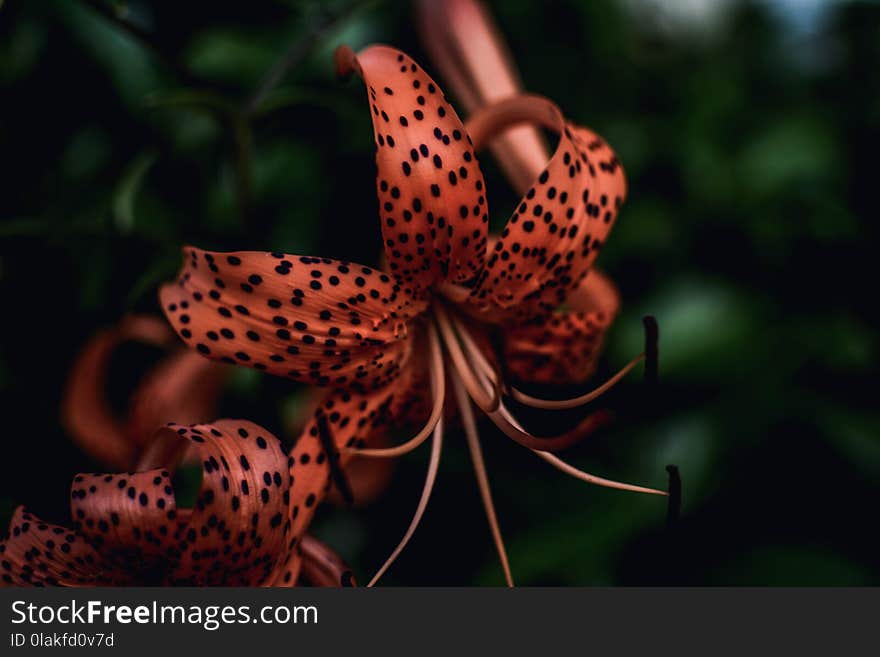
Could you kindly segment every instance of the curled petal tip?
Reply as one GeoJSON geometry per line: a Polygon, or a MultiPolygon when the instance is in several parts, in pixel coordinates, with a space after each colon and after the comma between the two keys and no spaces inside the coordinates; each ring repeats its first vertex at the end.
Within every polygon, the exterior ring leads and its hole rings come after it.
{"type": "Polygon", "coordinates": [[[341,80],[347,80],[357,69],[356,54],[350,46],[344,44],[335,49],[334,56],[335,68],[337,77],[341,80]]]}

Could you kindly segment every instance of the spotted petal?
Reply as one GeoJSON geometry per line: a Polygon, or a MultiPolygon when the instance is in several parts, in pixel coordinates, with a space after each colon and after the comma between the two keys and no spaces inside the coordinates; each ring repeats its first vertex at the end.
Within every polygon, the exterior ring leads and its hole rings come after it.
{"type": "Polygon", "coordinates": [[[419,295],[440,281],[463,282],[473,279],[481,270],[485,255],[488,218],[483,179],[470,140],[460,120],[438,86],[411,58],[393,48],[378,45],[368,47],[356,55],[350,49],[342,48],[338,53],[338,62],[342,71],[357,70],[367,87],[377,149],[377,182],[382,230],[389,268],[419,295]]]}
{"type": "Polygon", "coordinates": [[[363,390],[381,386],[394,377],[408,353],[405,322],[423,310],[426,305],[403,292],[397,278],[360,265],[328,259],[259,252],[211,253],[187,246],[184,252],[186,261],[177,282],[161,287],[160,297],[164,312],[179,335],[203,355],[226,362],[244,365],[314,385],[334,385],[363,390]]]}
{"type": "MultiPolygon", "coordinates": [[[[363,393],[347,390],[333,390],[326,395],[302,431],[290,452],[289,467],[292,478],[290,518],[292,523],[291,535],[293,541],[301,540],[308,528],[317,507],[338,482],[333,475],[347,471],[348,465],[359,456],[343,448],[362,447],[377,447],[391,431],[426,420],[429,410],[425,396],[428,385],[425,371],[412,360],[396,381],[382,389],[363,393]]],[[[293,551],[288,555],[286,569],[280,574],[279,585],[294,581],[301,563],[301,553],[293,551]]]]}
{"type": "Polygon", "coordinates": [[[109,582],[102,575],[102,560],[99,554],[79,535],[63,527],[46,523],[19,507],[15,512],[10,524],[9,537],[0,543],[0,586],[86,586],[105,585],[109,582]]]}
{"type": "Polygon", "coordinates": [[[167,441],[181,441],[195,449],[201,457],[203,477],[195,508],[179,510],[170,518],[178,524],[173,538],[177,539],[165,580],[173,584],[255,586],[263,583],[273,575],[278,561],[286,551],[289,530],[290,478],[286,470],[287,459],[277,438],[256,424],[241,420],[220,420],[212,423],[187,426],[173,424],[166,427],[158,438],[167,441]]]}
{"type": "Polygon", "coordinates": [[[567,384],[584,382],[594,373],[602,348],[605,336],[619,308],[619,299],[615,286],[607,277],[594,269],[568,297],[564,309],[558,310],[547,317],[541,317],[508,327],[502,332],[507,370],[519,381],[542,384],[567,384]]]}
{"type": "Polygon", "coordinates": [[[528,123],[540,125],[559,134],[559,143],[552,158],[518,205],[487,260],[486,267],[472,293],[471,300],[488,321],[511,314],[521,318],[550,313],[561,304],[589,271],[613,224],[626,193],[624,173],[616,155],[602,139],[589,130],[566,121],[557,107],[546,99],[535,96],[520,96],[488,106],[474,115],[467,125],[479,149],[494,135],[509,125],[528,123]]]}

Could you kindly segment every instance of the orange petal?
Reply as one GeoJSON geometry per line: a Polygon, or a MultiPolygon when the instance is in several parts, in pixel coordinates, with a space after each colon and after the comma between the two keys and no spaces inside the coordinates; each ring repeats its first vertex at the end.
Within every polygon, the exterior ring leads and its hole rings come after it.
{"type": "Polygon", "coordinates": [[[62,419],[67,430],[83,450],[93,457],[109,465],[123,469],[130,467],[136,453],[136,443],[132,441],[123,421],[116,416],[107,399],[107,371],[113,354],[119,345],[127,341],[136,341],[154,345],[172,344],[173,336],[166,323],[159,318],[146,315],[135,315],[123,319],[114,327],[100,331],[85,345],[72,367],[64,391],[62,403],[62,419]]]}
{"type": "MultiPolygon", "coordinates": [[[[485,5],[477,0],[417,0],[416,5],[418,22],[423,42],[437,67],[464,108],[471,113],[490,103],[517,95],[522,92],[522,84],[504,40],[485,5]]],[[[520,194],[524,193],[541,172],[547,159],[547,147],[538,130],[531,126],[516,126],[508,129],[491,140],[490,145],[496,160],[513,186],[520,194]]]]}
{"type": "Polygon", "coordinates": [[[357,70],[367,86],[377,150],[377,183],[382,231],[390,270],[420,293],[440,281],[463,282],[473,279],[480,271],[484,262],[488,219],[484,182],[469,138],[458,116],[434,81],[410,58],[396,49],[379,45],[368,47],[356,55],[346,46],[336,52],[341,71],[357,70]]]}
{"type": "Polygon", "coordinates": [[[380,386],[394,377],[407,353],[406,321],[425,309],[425,304],[403,293],[395,277],[360,265],[328,259],[259,252],[211,253],[187,246],[184,265],[177,282],[164,285],[159,292],[163,309],[179,336],[203,355],[229,363],[241,364],[310,384],[343,386],[364,389],[380,386]]]}
{"type": "MultiPolygon", "coordinates": [[[[345,474],[351,490],[354,507],[366,506],[376,501],[382,494],[389,484],[396,465],[396,459],[381,459],[362,457],[355,454],[346,459],[345,474]]],[[[326,394],[318,388],[306,388],[305,393],[306,399],[298,413],[285,426],[291,435],[301,435],[306,424],[310,421],[326,394]]],[[[390,433],[380,432],[371,441],[371,445],[378,448],[386,448],[392,445],[390,433]]],[[[328,494],[328,501],[339,506],[347,506],[348,502],[337,488],[332,488],[328,494]]]]}
{"type": "Polygon", "coordinates": [[[18,506],[11,521],[8,538],[0,543],[0,586],[87,586],[106,585],[107,581],[101,575],[103,566],[101,557],[81,536],[63,527],[43,522],[18,506]]]}
{"type": "Polygon", "coordinates": [[[356,585],[352,571],[336,553],[322,542],[311,536],[307,535],[303,537],[301,547],[303,560],[302,575],[312,586],[331,587],[351,587],[356,585]]]}
{"type": "MultiPolygon", "coordinates": [[[[292,522],[291,535],[295,541],[305,534],[317,507],[327,496],[334,484],[329,459],[334,460],[341,472],[346,472],[351,460],[357,457],[350,451],[340,451],[345,447],[380,447],[380,440],[395,428],[401,428],[427,420],[430,406],[424,396],[428,388],[425,371],[411,360],[400,377],[384,389],[372,391],[363,394],[347,390],[333,390],[326,395],[305,427],[291,450],[289,462],[292,478],[290,518],[292,522]],[[326,420],[334,453],[329,456],[319,430],[319,419],[322,414],[326,420]]],[[[287,570],[282,577],[283,582],[292,582],[302,561],[296,552],[288,556],[287,570]]]]}
{"type": "Polygon", "coordinates": [[[102,555],[115,572],[126,575],[136,581],[153,567],[161,567],[165,558],[170,558],[175,552],[177,521],[176,504],[169,471],[157,469],[144,472],[116,474],[79,474],[74,478],[71,488],[71,513],[77,529],[102,555]]]}
{"type": "Polygon", "coordinates": [[[553,102],[537,96],[521,96],[491,105],[474,115],[467,124],[478,149],[506,126],[524,123],[539,124],[560,134],[560,139],[555,154],[519,204],[487,260],[486,266],[470,299],[490,322],[505,314],[526,317],[552,312],[577,287],[592,265],[613,224],[626,193],[623,170],[616,156],[603,140],[589,130],[567,122],[553,102]],[[498,308],[509,312],[497,313],[498,308]]]}
{"type": "Polygon", "coordinates": [[[619,296],[611,280],[594,269],[568,297],[565,310],[555,312],[549,317],[536,319],[506,328],[503,333],[504,352],[508,370],[516,379],[531,383],[554,384],[582,383],[594,373],[602,348],[605,336],[619,308],[619,296]]]}
{"type": "Polygon", "coordinates": [[[257,586],[264,583],[274,574],[276,565],[288,548],[290,489],[290,476],[286,471],[287,459],[277,438],[255,423],[241,420],[219,420],[212,423],[187,426],[171,424],[159,433],[158,440],[183,441],[197,451],[202,461],[203,478],[196,505],[192,510],[178,510],[175,537],[177,541],[167,579],[172,584],[257,586]]]}

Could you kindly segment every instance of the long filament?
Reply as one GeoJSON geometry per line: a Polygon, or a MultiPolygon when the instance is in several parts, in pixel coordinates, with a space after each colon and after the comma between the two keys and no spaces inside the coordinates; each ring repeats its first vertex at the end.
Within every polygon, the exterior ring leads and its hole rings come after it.
{"type": "Polygon", "coordinates": [[[483,504],[487,517],[495,546],[499,556],[508,586],[514,586],[513,580],[506,551],[497,518],[479,439],[476,423],[468,395],[459,377],[453,375],[453,387],[460,412],[483,504]]]}
{"type": "Polygon", "coordinates": [[[491,413],[497,409],[500,402],[500,395],[497,387],[491,384],[487,386],[479,379],[479,373],[475,372],[466,359],[448,314],[439,302],[434,307],[434,315],[449,355],[462,382],[470,396],[481,410],[487,413],[491,413]]]}
{"type": "Polygon", "coordinates": [[[577,397],[563,400],[551,400],[533,397],[512,386],[508,386],[512,397],[516,400],[528,406],[541,409],[556,410],[569,409],[584,405],[596,399],[612,388],[620,381],[640,362],[646,358],[643,352],[627,364],[619,371],[602,384],[593,390],[577,397]]]}
{"type": "Polygon", "coordinates": [[[416,511],[408,528],[403,538],[367,586],[372,588],[398,557],[413,535],[423,516],[432,492],[436,478],[442,449],[443,433],[443,423],[442,418],[436,423],[433,432],[432,447],[428,469],[424,486],[416,511]]]}
{"type": "MultiPolygon", "coordinates": [[[[486,414],[501,431],[516,442],[530,449],[537,450],[560,450],[579,442],[592,433],[609,419],[608,413],[604,411],[598,411],[588,416],[575,428],[561,435],[549,437],[540,437],[527,432],[513,417],[501,400],[493,410],[484,410],[486,414]]],[[[476,367],[472,374],[477,382],[485,392],[493,391],[497,394],[499,384],[492,380],[493,369],[487,362],[487,369],[476,367]]],[[[473,400],[479,405],[472,391],[467,385],[466,380],[462,378],[462,382],[473,400]]],[[[479,359],[472,357],[479,365],[479,359]]],[[[472,344],[473,349],[477,349],[476,345],[472,344]]]]}
{"type": "Polygon", "coordinates": [[[502,384],[502,377],[493,364],[488,360],[463,322],[454,315],[451,315],[452,322],[461,340],[467,354],[473,361],[473,362],[492,383],[495,388],[502,384]]]}
{"type": "Polygon", "coordinates": [[[635,492],[666,496],[667,492],[655,489],[625,483],[607,479],[596,476],[576,468],[554,455],[544,451],[538,450],[533,450],[538,456],[560,471],[582,481],[604,487],[635,492]]]}
{"type": "Polygon", "coordinates": [[[506,435],[521,445],[530,449],[543,451],[552,450],[562,450],[580,442],[591,434],[610,419],[610,414],[602,409],[590,414],[574,428],[560,435],[547,437],[536,436],[526,431],[517,423],[511,421],[512,417],[508,409],[502,404],[497,411],[486,414],[494,424],[506,435]]]}
{"type": "MultiPolygon", "coordinates": [[[[540,449],[532,449],[534,453],[554,467],[566,474],[585,482],[604,487],[622,490],[667,496],[666,492],[654,489],[611,480],[596,476],[574,467],[555,455],[540,449]]],[[[503,405],[499,410],[516,429],[522,430],[521,426],[503,405]]]]}

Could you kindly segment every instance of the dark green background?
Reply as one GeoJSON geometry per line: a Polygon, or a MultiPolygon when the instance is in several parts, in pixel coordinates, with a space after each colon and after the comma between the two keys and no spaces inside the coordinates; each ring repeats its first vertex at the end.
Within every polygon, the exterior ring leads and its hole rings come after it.
{"type": "MultiPolygon", "coordinates": [[[[649,9],[650,2],[491,2],[529,90],[554,98],[569,116],[598,130],[616,148],[629,176],[630,197],[599,261],[621,287],[625,307],[612,332],[602,371],[611,372],[640,349],[640,314],[653,312],[660,320],[662,387],[650,392],[635,376],[610,399],[619,422],[567,456],[595,473],[663,487],[666,463],[678,463],[684,479],[684,515],[676,533],[665,532],[663,501],[570,481],[487,427],[483,432],[487,461],[515,576],[520,584],[879,584],[880,570],[877,500],[880,492],[880,415],[877,408],[877,155],[880,144],[880,5],[834,2],[811,20],[800,3],[730,3],[718,21],[703,25],[649,9]]],[[[72,444],[58,422],[59,393],[76,350],[93,332],[131,310],[156,311],[155,286],[175,273],[183,241],[213,248],[278,250],[375,262],[380,251],[370,124],[363,89],[332,77],[332,50],[342,40],[356,47],[379,40],[401,47],[433,71],[416,37],[409,4],[386,1],[352,6],[345,2],[120,3],[153,44],[148,48],[83,2],[6,1],[0,9],[0,148],[3,158],[0,224],[2,459],[0,522],[21,502],[49,519],[64,520],[71,475],[96,468],[72,444]],[[242,111],[266,74],[291,46],[302,57],[250,116],[242,111]]],[[[502,582],[461,435],[448,435],[437,488],[416,538],[384,580],[390,584],[497,584],[502,582]]],[[[349,559],[364,582],[396,544],[416,507],[428,449],[404,459],[385,498],[365,511],[322,510],[314,530],[349,559]]],[[[293,384],[241,370],[223,402],[222,415],[249,418],[282,433],[282,416],[298,403],[293,384]]],[[[113,394],[119,405],[154,353],[132,349],[113,368],[113,394]]],[[[483,158],[494,226],[501,225],[516,201],[488,156],[483,158]]]]}

